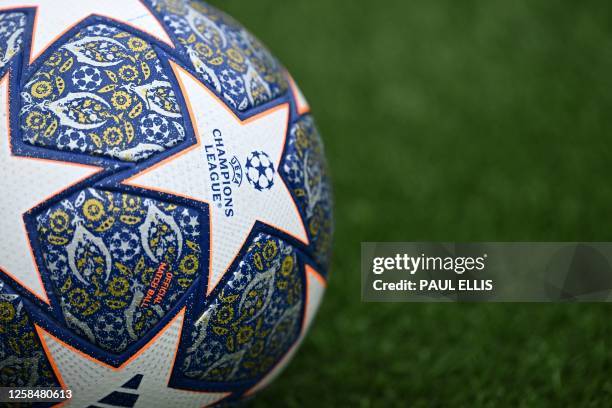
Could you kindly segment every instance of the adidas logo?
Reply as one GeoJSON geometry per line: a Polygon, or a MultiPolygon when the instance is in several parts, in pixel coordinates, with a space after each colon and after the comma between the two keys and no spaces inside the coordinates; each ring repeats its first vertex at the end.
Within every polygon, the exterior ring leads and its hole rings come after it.
{"type": "Polygon", "coordinates": [[[138,388],[143,377],[142,373],[133,377],[121,386],[120,391],[114,391],[98,401],[101,405],[91,405],[87,408],[121,407],[126,407],[131,408],[136,404],[139,394],[135,392],[138,388]]]}

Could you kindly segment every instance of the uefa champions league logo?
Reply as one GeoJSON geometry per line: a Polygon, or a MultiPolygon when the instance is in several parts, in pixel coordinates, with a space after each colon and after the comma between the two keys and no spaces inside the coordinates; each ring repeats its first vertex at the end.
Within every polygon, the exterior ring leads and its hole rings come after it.
{"type": "Polygon", "coordinates": [[[271,189],[274,183],[274,178],[275,172],[273,164],[267,153],[260,151],[253,151],[247,158],[245,168],[246,166],[246,175],[249,182],[257,191],[262,191],[271,189]]]}
{"type": "Polygon", "coordinates": [[[202,1],[182,0],[0,0],[0,171],[1,206],[0,231],[0,389],[17,384],[37,399],[52,387],[74,406],[121,406],[139,408],[230,405],[265,388],[289,361],[307,331],[325,291],[332,230],[332,205],[323,149],[306,100],[284,68],[244,27],[202,1]],[[249,305],[261,298],[255,314],[249,305]]]}
{"type": "Polygon", "coordinates": [[[204,146],[205,156],[209,173],[210,187],[213,201],[218,208],[222,209],[225,217],[233,217],[236,212],[234,203],[235,193],[242,185],[242,181],[245,174],[250,185],[259,192],[267,191],[273,188],[276,170],[270,157],[265,151],[253,151],[247,156],[244,167],[235,155],[230,156],[229,147],[225,144],[223,132],[217,128],[212,131],[213,142],[204,146]]]}

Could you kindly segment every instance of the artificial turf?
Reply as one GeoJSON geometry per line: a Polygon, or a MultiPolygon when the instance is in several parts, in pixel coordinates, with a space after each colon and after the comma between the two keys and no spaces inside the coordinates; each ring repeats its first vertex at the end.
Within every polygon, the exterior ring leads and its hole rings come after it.
{"type": "Polygon", "coordinates": [[[233,15],[255,33],[291,71],[308,98],[324,140],[334,180],[336,228],[335,253],[328,291],[312,330],[292,363],[274,384],[249,403],[256,407],[273,406],[612,406],[612,307],[606,304],[367,304],[360,302],[360,241],[610,241],[612,234],[611,141],[612,128],[612,9],[606,1],[453,1],[406,0],[367,1],[331,0],[257,1],[219,0],[209,2],[233,15]]]}

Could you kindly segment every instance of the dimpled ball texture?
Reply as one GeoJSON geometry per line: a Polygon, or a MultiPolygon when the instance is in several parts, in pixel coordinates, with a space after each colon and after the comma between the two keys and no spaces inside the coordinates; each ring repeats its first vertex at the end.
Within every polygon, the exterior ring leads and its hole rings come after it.
{"type": "Polygon", "coordinates": [[[2,116],[0,127],[1,218],[0,227],[0,387],[63,387],[71,390],[74,406],[199,406],[225,403],[249,397],[271,383],[292,357],[311,324],[326,287],[333,227],[331,190],[323,146],[307,102],[290,75],[257,39],[230,17],[200,1],[166,0],[110,0],[103,2],[76,0],[41,0],[25,3],[5,0],[0,10],[0,89],[2,116]]]}

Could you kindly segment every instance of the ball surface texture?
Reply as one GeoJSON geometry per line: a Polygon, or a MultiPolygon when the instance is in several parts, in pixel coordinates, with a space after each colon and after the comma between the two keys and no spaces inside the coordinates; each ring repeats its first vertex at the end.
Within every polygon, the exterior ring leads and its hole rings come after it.
{"type": "Polygon", "coordinates": [[[289,74],[259,41],[234,19],[199,0],[35,0],[31,2],[4,0],[0,8],[0,176],[0,321],[0,387],[62,387],[73,392],[68,406],[197,407],[245,399],[268,385],[289,362],[310,327],[325,290],[332,244],[332,196],[323,146],[307,102],[289,74]]]}

